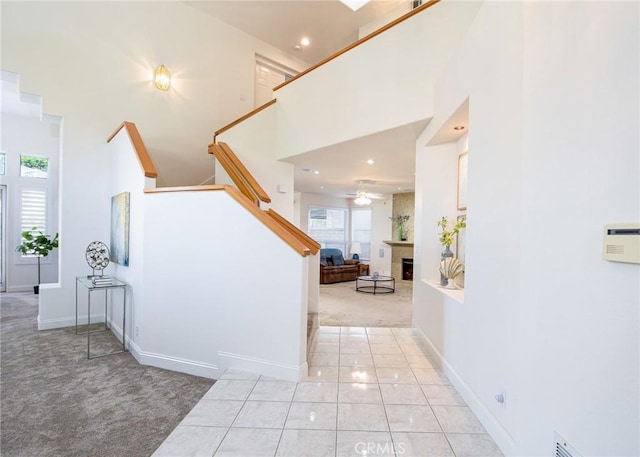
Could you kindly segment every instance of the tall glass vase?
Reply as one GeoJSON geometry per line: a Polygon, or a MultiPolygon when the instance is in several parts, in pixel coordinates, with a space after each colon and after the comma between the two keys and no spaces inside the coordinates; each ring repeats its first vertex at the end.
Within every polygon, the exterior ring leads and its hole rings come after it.
{"type": "MultiPolygon", "coordinates": [[[[445,248],[441,253],[441,261],[442,261],[446,258],[455,256],[451,250],[450,250],[449,246],[445,246],[445,248]]],[[[442,286],[446,286],[448,282],[448,280],[441,272],[440,277],[440,285],[442,286]]]]}

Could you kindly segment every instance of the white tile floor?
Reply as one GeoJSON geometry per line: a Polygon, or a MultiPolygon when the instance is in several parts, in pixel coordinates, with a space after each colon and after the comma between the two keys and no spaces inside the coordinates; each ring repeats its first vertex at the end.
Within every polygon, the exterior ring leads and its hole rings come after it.
{"type": "Polygon", "coordinates": [[[221,377],[154,454],[155,457],[215,456],[254,457],[266,456],[319,457],[373,456],[422,457],[450,456],[461,457],[485,457],[502,456],[501,452],[465,403],[427,354],[423,340],[409,329],[343,327],[320,327],[313,339],[309,362],[309,378],[307,382],[293,383],[241,372],[228,371],[221,377]]]}

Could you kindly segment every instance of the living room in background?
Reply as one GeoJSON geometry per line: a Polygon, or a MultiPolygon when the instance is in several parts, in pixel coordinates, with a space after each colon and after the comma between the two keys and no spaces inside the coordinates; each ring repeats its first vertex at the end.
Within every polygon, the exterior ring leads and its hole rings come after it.
{"type": "Polygon", "coordinates": [[[360,243],[361,249],[359,255],[361,261],[369,261],[371,258],[371,235],[372,213],[371,208],[353,208],[351,211],[351,243],[360,243]]]}
{"type": "Polygon", "coordinates": [[[347,209],[313,207],[309,209],[308,234],[324,248],[335,248],[341,250],[343,255],[347,256],[347,233],[346,229],[347,225],[347,209]]]}

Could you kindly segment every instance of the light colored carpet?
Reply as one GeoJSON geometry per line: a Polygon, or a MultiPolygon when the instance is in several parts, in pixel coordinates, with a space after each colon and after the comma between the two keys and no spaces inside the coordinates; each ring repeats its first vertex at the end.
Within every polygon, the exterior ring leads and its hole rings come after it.
{"type": "Polygon", "coordinates": [[[319,308],[319,326],[356,326],[379,327],[410,327],[412,320],[412,283],[396,281],[396,293],[378,295],[356,292],[355,287],[355,280],[341,283],[320,285],[319,308]]]}
{"type": "MultiPolygon", "coordinates": [[[[212,380],[141,365],[128,352],[90,360],[86,358],[87,342],[86,335],[76,335],[74,327],[42,331],[37,330],[37,295],[21,293],[1,293],[0,298],[0,403],[0,444],[2,457],[29,457],[33,456],[70,457],[147,457],[153,453],[213,384],[212,380]]],[[[100,344],[118,343],[110,332],[101,332],[92,337],[92,350],[101,351],[100,344]]]]}

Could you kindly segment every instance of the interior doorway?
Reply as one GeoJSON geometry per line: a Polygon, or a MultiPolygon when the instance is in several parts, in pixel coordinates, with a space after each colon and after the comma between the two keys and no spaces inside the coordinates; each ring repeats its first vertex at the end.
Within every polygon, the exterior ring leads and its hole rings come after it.
{"type": "Polygon", "coordinates": [[[273,88],[285,82],[294,76],[297,72],[285,66],[265,57],[256,54],[255,73],[255,92],[254,97],[255,103],[255,107],[259,107],[268,102],[273,98],[273,88]]]}

